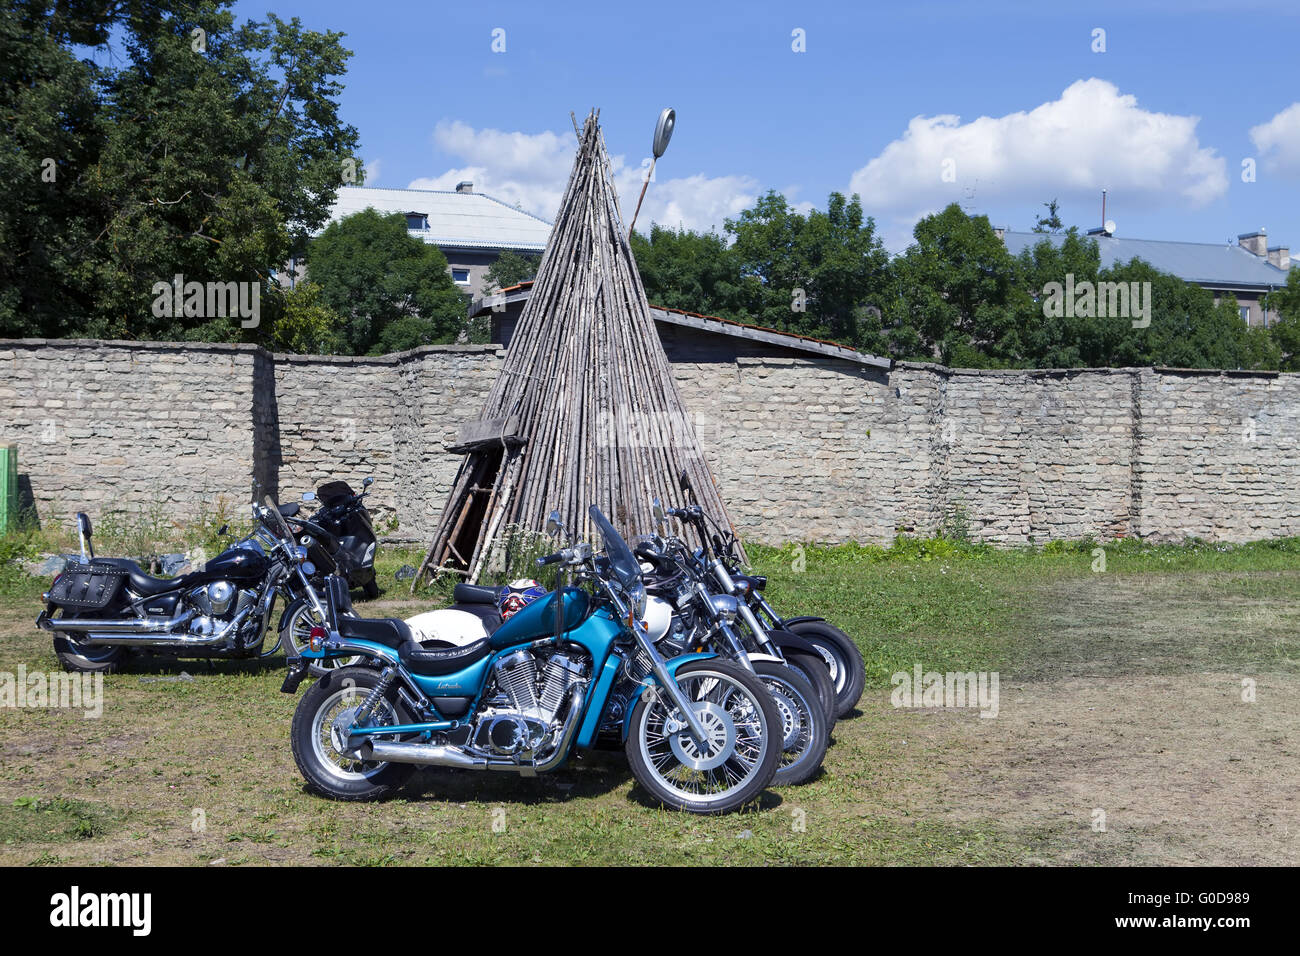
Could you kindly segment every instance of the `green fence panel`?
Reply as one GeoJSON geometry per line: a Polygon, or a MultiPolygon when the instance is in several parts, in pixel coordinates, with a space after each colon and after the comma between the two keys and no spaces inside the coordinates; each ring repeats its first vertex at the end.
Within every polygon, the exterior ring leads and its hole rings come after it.
{"type": "Polygon", "coordinates": [[[0,534],[6,533],[17,521],[18,498],[17,475],[17,444],[0,444],[0,534]]]}

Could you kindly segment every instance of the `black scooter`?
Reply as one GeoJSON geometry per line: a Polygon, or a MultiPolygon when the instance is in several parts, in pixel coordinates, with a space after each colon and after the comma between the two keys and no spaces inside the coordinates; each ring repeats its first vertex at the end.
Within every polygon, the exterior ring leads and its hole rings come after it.
{"type": "MultiPolygon", "coordinates": [[[[345,578],[350,589],[360,588],[367,600],[378,598],[379,592],[374,565],[377,543],[372,521],[363,499],[369,494],[366,490],[375,480],[367,476],[362,483],[363,490],[358,494],[344,481],[331,481],[320,486],[315,493],[307,492],[302,495],[303,502],[319,501],[320,506],[308,523],[293,516],[289,517],[290,526],[309,524],[328,533],[328,537],[321,542],[330,553],[334,567],[328,570],[345,578]]],[[[313,541],[310,527],[297,534],[298,543],[311,548],[313,541]]]]}

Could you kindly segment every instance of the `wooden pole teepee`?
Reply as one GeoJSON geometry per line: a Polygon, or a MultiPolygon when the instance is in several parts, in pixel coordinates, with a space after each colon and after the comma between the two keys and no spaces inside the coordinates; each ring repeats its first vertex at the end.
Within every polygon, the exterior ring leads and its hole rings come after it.
{"type": "Polygon", "coordinates": [[[511,527],[541,532],[554,509],[579,539],[590,540],[587,509],[595,503],[625,535],[653,532],[652,499],[658,496],[667,506],[685,503],[677,478],[684,470],[703,509],[726,527],[730,520],[699,446],[693,419],[682,400],[657,333],[624,228],[596,110],[591,112],[581,131],[574,166],[534,283],[517,325],[502,370],[489,395],[479,420],[462,428],[460,443],[449,450],[466,454],[416,582],[440,570],[452,570],[476,581],[496,539],[511,527]]]}

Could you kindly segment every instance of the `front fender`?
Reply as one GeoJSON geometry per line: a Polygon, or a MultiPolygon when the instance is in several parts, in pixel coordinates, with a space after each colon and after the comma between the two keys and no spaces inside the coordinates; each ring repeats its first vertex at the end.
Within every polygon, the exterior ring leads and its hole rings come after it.
{"type": "MultiPolygon", "coordinates": [[[[670,675],[675,679],[677,670],[682,666],[693,661],[712,659],[719,656],[713,653],[692,653],[680,655],[665,662],[670,675]]],[[[626,744],[630,731],[631,718],[635,708],[635,703],[633,702],[624,717],[621,734],[621,742],[626,744]]],[[[648,686],[655,685],[659,683],[654,675],[650,674],[642,681],[648,686]]]]}
{"type": "MultiPolygon", "coordinates": [[[[799,650],[811,653],[817,654],[818,652],[815,646],[805,638],[786,630],[774,630],[769,631],[769,636],[778,649],[784,649],[799,650]]],[[[820,618],[803,618],[785,622],[788,624],[793,623],[825,620],[820,618]]]]}
{"type": "Polygon", "coordinates": [[[826,619],[822,617],[812,616],[801,616],[797,617],[786,618],[782,620],[782,626],[787,628],[793,624],[825,621],[826,619]]]}

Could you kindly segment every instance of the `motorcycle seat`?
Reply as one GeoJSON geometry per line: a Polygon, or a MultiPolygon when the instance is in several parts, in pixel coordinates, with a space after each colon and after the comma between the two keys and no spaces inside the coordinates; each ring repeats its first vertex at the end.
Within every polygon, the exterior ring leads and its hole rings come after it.
{"type": "Polygon", "coordinates": [[[426,649],[411,639],[397,648],[401,662],[412,672],[424,676],[438,676],[453,673],[463,669],[487,657],[491,652],[490,640],[484,638],[463,646],[457,647],[426,649]]]}
{"type": "Polygon", "coordinates": [[[495,604],[471,603],[453,605],[451,609],[461,611],[473,615],[481,621],[486,633],[490,635],[503,624],[500,611],[495,604]]]}
{"type": "Polygon", "coordinates": [[[339,618],[339,632],[342,637],[374,642],[397,650],[406,643],[414,641],[412,631],[404,621],[397,619],[368,619],[343,616],[339,618]]]}
{"type": "Polygon", "coordinates": [[[150,597],[182,587],[186,576],[175,578],[155,578],[148,574],[135,562],[128,559],[112,558],[94,558],[95,562],[114,566],[127,571],[129,588],[142,596],[150,597]]]}
{"type": "Polygon", "coordinates": [[[453,601],[457,604],[485,604],[498,605],[502,594],[508,589],[504,587],[499,587],[469,584],[464,582],[455,584],[453,595],[453,601]]]}

